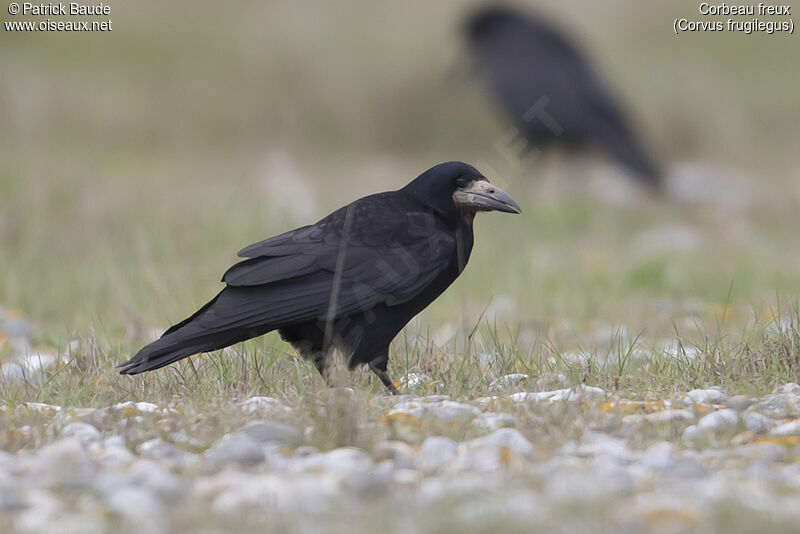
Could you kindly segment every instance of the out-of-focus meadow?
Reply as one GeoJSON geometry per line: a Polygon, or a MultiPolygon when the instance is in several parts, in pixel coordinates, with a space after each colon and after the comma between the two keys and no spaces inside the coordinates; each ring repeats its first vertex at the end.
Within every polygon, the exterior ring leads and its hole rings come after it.
{"type": "MultiPolygon", "coordinates": [[[[12,409],[29,400],[63,406],[107,406],[121,401],[188,402],[187,414],[221,412],[208,423],[206,446],[239,421],[220,407],[226,399],[268,394],[294,406],[297,426],[316,429],[306,443],[323,449],[353,444],[371,451],[379,435],[359,427],[360,416],[337,412],[320,378],[274,335],[142,377],[120,377],[112,370],[160,330],[188,315],[220,289],[219,277],[245,245],[320,218],[358,196],[400,187],[437,162],[456,159],[472,163],[519,201],[523,215],[482,214],[476,221],[476,246],[465,274],[402,333],[392,346],[390,370],[406,390],[472,399],[489,394],[492,381],[509,373],[526,373],[538,389],[587,384],[639,401],[663,400],[678,392],[715,385],[743,395],[762,395],[800,375],[797,316],[800,288],[800,156],[800,47],[792,34],[672,33],[675,17],[697,18],[697,2],[531,2],[575,37],[622,104],[631,123],[665,171],[668,195],[660,199],[637,190],[607,158],[591,152],[573,159],[555,150],[525,163],[507,157],[501,148],[513,131],[477,79],[459,80],[448,76],[460,53],[459,22],[472,4],[445,2],[112,2],[111,33],[0,33],[0,318],[21,315],[32,325],[28,351],[70,353],[45,380],[0,380],[0,420],[29,430],[0,436],[0,449],[35,448],[50,440],[41,420],[12,409]],[[428,377],[412,388],[409,372],[428,377]]],[[[581,434],[569,411],[521,428],[541,451],[581,434]]],[[[372,396],[383,393],[371,376],[341,374],[340,381],[372,396]]],[[[128,447],[166,431],[148,419],[128,447]]],[[[378,401],[360,400],[347,406],[373,415],[378,401]]],[[[713,525],[744,528],[733,513],[713,525]]],[[[9,344],[0,336],[0,361],[10,359],[9,344]]],[[[178,522],[191,532],[191,513],[178,522]]],[[[460,440],[460,426],[447,431],[460,440]]]]}
{"type": "Polygon", "coordinates": [[[787,35],[672,34],[672,18],[696,13],[693,2],[643,7],[637,3],[542,3],[540,9],[573,33],[627,107],[629,116],[667,172],[696,173],[682,180],[703,191],[700,205],[648,200],[609,206],[565,176],[557,156],[539,158],[518,173],[496,146],[509,127],[480,88],[480,81],[447,86],[446,78],[458,52],[457,23],[466,11],[463,3],[243,3],[239,4],[138,2],[112,4],[112,33],[2,33],[0,85],[0,225],[0,303],[22,309],[59,338],[88,331],[117,338],[134,324],[145,328],[172,323],[216,292],[218,277],[241,246],[300,224],[309,223],[358,196],[400,186],[436,162],[455,158],[471,162],[520,198],[526,213],[520,217],[483,216],[478,222],[476,253],[466,274],[425,317],[430,320],[475,319],[492,295],[506,295],[517,303],[512,322],[556,323],[561,320],[626,320],[635,329],[655,327],[646,311],[654,300],[694,298],[711,305],[753,306],[759,314],[777,305],[776,294],[793,295],[800,285],[800,254],[793,222],[798,202],[800,98],[797,93],[799,47],[787,35]],[[552,195],[552,174],[558,175],[558,194],[552,195]]]}

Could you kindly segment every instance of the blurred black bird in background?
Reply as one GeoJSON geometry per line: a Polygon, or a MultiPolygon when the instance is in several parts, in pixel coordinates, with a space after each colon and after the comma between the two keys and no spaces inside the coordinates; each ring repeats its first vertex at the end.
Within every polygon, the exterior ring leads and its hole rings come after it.
{"type": "Polygon", "coordinates": [[[660,185],[659,171],[627,125],[617,103],[577,48],[563,35],[543,20],[522,14],[509,7],[494,5],[480,8],[467,18],[464,28],[471,64],[485,78],[489,89],[534,148],[557,142],[571,150],[586,145],[598,145],[634,173],[636,177],[651,188],[658,189],[660,185]]]}
{"type": "Polygon", "coordinates": [[[400,190],[366,196],[338,210],[313,225],[302,227],[246,247],[238,253],[246,259],[232,266],[223,277],[226,287],[192,316],[175,325],[120,366],[122,374],[134,374],[157,369],[194,354],[216,350],[276,330],[306,358],[311,358],[324,378],[330,353],[334,347],[349,355],[348,366],[367,365],[393,393],[398,393],[387,373],[389,343],[409,320],[431,303],[462,273],[473,247],[473,218],[478,211],[522,212],[512,197],[493,185],[472,166],[457,161],[434,166],[400,190]]]}

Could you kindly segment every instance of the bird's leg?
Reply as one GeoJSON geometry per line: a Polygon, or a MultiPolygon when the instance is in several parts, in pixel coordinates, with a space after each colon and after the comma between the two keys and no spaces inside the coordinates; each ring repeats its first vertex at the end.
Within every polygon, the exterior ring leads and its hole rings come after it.
{"type": "Polygon", "coordinates": [[[368,363],[370,369],[379,377],[382,382],[390,391],[394,395],[399,395],[400,393],[389,376],[386,370],[388,362],[388,358],[384,356],[373,359],[373,360],[368,363]]]}
{"type": "Polygon", "coordinates": [[[328,354],[324,351],[316,351],[311,356],[312,361],[320,374],[328,386],[329,387],[333,387],[333,382],[329,370],[328,354]]]}

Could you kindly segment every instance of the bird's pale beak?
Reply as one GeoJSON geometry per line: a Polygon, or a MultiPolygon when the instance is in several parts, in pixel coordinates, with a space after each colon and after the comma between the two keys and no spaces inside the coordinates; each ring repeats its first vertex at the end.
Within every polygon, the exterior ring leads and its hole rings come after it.
{"type": "Polygon", "coordinates": [[[485,180],[476,180],[467,187],[456,191],[453,195],[453,200],[461,210],[482,211],[498,211],[518,214],[522,212],[521,208],[513,198],[504,191],[485,180]]]}

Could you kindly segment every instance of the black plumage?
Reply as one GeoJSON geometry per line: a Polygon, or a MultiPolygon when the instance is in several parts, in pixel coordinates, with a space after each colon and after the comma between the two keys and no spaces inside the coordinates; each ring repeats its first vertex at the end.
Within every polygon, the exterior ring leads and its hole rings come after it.
{"type": "Polygon", "coordinates": [[[460,275],[469,258],[473,244],[472,222],[476,212],[493,210],[517,213],[521,210],[511,197],[488,182],[475,168],[458,161],[434,166],[400,190],[366,196],[338,210],[313,225],[302,227],[244,248],[238,255],[247,258],[231,267],[222,277],[227,287],[192,316],[175,325],[120,366],[122,374],[134,374],[156,369],[191,355],[215,350],[276,330],[305,357],[312,359],[324,377],[330,351],[336,347],[348,355],[350,369],[360,364],[369,365],[389,389],[396,391],[386,372],[390,342],[406,323],[435,299],[460,275]]]}
{"type": "Polygon", "coordinates": [[[555,142],[572,150],[587,144],[599,146],[633,172],[634,176],[656,190],[660,184],[659,171],[628,126],[618,104],[581,53],[566,36],[540,18],[526,15],[506,6],[493,5],[481,8],[466,20],[465,33],[474,66],[485,78],[489,89],[533,147],[539,148],[555,142]]]}

